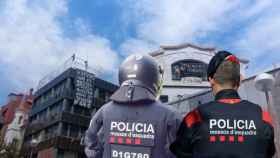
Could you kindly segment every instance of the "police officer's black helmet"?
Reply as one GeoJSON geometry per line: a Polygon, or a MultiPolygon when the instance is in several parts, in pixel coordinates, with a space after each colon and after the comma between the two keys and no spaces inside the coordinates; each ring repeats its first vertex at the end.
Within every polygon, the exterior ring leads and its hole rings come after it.
{"type": "Polygon", "coordinates": [[[129,56],[121,65],[119,69],[119,84],[122,86],[136,86],[144,88],[148,90],[155,96],[157,96],[161,88],[163,74],[163,70],[159,64],[158,64],[154,58],[149,55],[138,54],[134,54],[134,55],[129,56]]]}

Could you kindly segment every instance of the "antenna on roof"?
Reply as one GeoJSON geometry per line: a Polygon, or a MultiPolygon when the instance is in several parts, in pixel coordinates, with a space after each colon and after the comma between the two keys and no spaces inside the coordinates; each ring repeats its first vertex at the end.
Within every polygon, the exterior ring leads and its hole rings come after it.
{"type": "Polygon", "coordinates": [[[72,61],[75,61],[76,56],[75,52],[72,56],[72,61]]]}
{"type": "Polygon", "coordinates": [[[86,60],[84,61],[85,65],[85,69],[87,72],[88,68],[88,61],[86,60]]]}
{"type": "Polygon", "coordinates": [[[90,67],[88,62],[89,61],[82,58],[81,58],[74,53],[74,54],[63,63],[63,65],[57,66],[57,68],[53,71],[42,78],[39,82],[38,87],[37,85],[37,90],[41,88],[48,83],[48,82],[56,77],[64,71],[68,69],[69,68],[75,68],[87,71],[88,72],[92,73],[96,75],[102,74],[102,67],[96,66],[98,67],[90,67]]]}

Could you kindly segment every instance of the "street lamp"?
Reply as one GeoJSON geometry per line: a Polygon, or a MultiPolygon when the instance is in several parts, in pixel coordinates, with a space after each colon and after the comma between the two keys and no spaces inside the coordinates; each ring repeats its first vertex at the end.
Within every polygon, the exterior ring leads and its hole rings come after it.
{"type": "Polygon", "coordinates": [[[272,110],[270,109],[272,105],[271,102],[269,95],[269,91],[271,91],[274,85],[275,81],[274,77],[271,75],[267,73],[263,73],[259,75],[255,78],[255,85],[256,89],[265,93],[267,105],[267,109],[268,111],[272,110]]]}
{"type": "Polygon", "coordinates": [[[276,157],[280,158],[279,157],[280,153],[280,142],[279,144],[280,135],[278,119],[276,112],[276,110],[273,104],[272,105],[272,100],[270,97],[269,93],[272,89],[275,84],[275,80],[273,76],[267,73],[263,73],[259,75],[255,78],[255,85],[256,89],[265,93],[267,104],[267,111],[269,111],[272,116],[274,120],[273,122],[275,134],[275,140],[277,151],[275,158],[276,157]]]}
{"type": "Polygon", "coordinates": [[[36,139],[32,139],[30,144],[31,146],[31,151],[30,158],[32,158],[33,154],[33,148],[35,148],[37,146],[38,142],[38,140],[36,139]]]}

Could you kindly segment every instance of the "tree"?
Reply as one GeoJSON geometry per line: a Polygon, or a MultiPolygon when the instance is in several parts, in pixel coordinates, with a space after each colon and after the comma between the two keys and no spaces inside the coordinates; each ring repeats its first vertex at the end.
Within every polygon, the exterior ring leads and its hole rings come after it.
{"type": "Polygon", "coordinates": [[[14,140],[12,143],[8,144],[6,144],[4,140],[4,136],[1,135],[0,138],[0,157],[3,158],[17,158],[21,157],[20,153],[18,149],[18,140],[14,140]]]}

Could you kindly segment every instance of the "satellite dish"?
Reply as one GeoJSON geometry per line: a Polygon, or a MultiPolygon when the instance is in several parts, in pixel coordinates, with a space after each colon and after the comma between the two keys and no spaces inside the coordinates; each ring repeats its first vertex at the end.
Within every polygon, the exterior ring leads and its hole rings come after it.
{"type": "Polygon", "coordinates": [[[274,85],[275,81],[274,77],[271,75],[267,73],[263,73],[261,74],[256,76],[255,81],[254,79],[255,83],[255,86],[257,90],[266,92],[267,91],[271,91],[274,85]]]}

